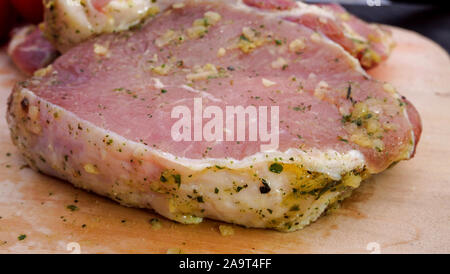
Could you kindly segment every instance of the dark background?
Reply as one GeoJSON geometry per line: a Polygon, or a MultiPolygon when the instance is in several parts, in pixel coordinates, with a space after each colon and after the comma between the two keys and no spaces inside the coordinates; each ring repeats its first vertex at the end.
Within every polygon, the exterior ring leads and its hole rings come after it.
{"type": "Polygon", "coordinates": [[[397,1],[388,6],[372,7],[361,5],[343,5],[351,13],[366,21],[397,26],[415,31],[433,40],[450,52],[450,1],[397,1]]]}

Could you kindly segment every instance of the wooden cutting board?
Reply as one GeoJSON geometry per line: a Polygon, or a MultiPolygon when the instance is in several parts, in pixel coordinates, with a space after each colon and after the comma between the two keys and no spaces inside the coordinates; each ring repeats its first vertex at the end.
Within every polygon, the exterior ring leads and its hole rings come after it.
{"type": "Polygon", "coordinates": [[[436,44],[417,34],[409,31],[393,28],[394,35],[398,45],[388,61],[370,72],[374,77],[391,82],[415,104],[422,116],[424,129],[415,159],[398,164],[393,168],[368,180],[333,214],[321,218],[317,222],[298,232],[284,233],[259,229],[247,229],[235,226],[235,235],[224,237],[218,231],[219,222],[207,221],[199,225],[180,225],[148,211],[123,207],[109,200],[75,188],[68,183],[39,174],[26,167],[16,149],[11,143],[5,117],[7,98],[14,82],[23,77],[13,68],[3,49],[0,53],[0,247],[0,253],[70,253],[71,246],[80,247],[82,253],[165,253],[170,248],[179,248],[185,253],[367,253],[375,251],[383,253],[414,253],[419,252],[450,253],[450,60],[448,54],[436,44]],[[160,218],[162,226],[158,231],[148,222],[153,218],[160,218]],[[73,212],[67,209],[67,205],[75,205],[80,209],[73,212]],[[27,235],[24,240],[17,239],[22,234],[27,235]]]}

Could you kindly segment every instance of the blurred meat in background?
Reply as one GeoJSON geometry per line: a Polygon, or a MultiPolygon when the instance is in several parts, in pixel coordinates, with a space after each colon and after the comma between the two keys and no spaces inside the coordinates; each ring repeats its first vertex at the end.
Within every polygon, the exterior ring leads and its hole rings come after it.
{"type": "MultiPolygon", "coordinates": [[[[26,74],[31,74],[35,71],[48,65],[59,55],[57,43],[48,40],[49,36],[48,28],[44,31],[44,0],[0,0],[0,46],[4,46],[9,41],[8,53],[18,68],[26,74]]],[[[339,5],[327,5],[331,3],[343,4],[346,10],[367,22],[371,22],[397,26],[416,31],[428,37],[450,51],[450,10],[444,5],[439,5],[436,1],[378,0],[306,0],[305,3],[316,4],[324,8],[335,8],[344,10],[339,5]]],[[[292,3],[291,0],[278,0],[274,1],[256,0],[244,0],[251,5],[264,5],[270,3],[292,3]]],[[[94,6],[105,5],[110,0],[93,0],[94,6]]],[[[62,34],[57,31],[67,31],[57,24],[56,32],[49,32],[53,35],[62,34]]],[[[140,0],[135,2],[145,6],[150,4],[140,0]]],[[[160,0],[160,3],[172,3],[172,0],[160,0]]],[[[385,59],[388,55],[381,54],[381,59],[385,59]]],[[[365,67],[370,68],[373,64],[369,62],[365,67]]],[[[51,25],[46,19],[46,27],[51,25]]],[[[360,58],[364,67],[364,58],[360,58]]],[[[52,2],[47,0],[47,7],[52,2]]],[[[65,26],[68,22],[63,22],[65,26]]]]}
{"type": "Polygon", "coordinates": [[[36,70],[43,68],[52,63],[59,55],[58,51],[55,48],[44,35],[44,34],[40,27],[35,25],[26,25],[19,27],[15,27],[11,32],[11,39],[8,46],[8,53],[15,65],[24,73],[29,75],[33,74],[36,70]]]}
{"type": "Polygon", "coordinates": [[[43,20],[44,9],[42,0],[0,0],[0,44],[6,44],[8,41],[8,53],[17,67],[26,74],[31,74],[35,71],[50,64],[58,55],[58,53],[51,43],[44,37],[42,30],[42,25],[39,25],[43,20]]]}

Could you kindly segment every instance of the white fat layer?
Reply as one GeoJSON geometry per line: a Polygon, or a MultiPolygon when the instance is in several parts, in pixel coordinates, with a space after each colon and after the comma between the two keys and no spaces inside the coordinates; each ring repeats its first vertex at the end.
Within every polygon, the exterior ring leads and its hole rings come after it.
{"type": "MultiPolygon", "coordinates": [[[[187,169],[195,171],[200,171],[215,165],[232,169],[244,169],[260,163],[277,161],[283,163],[293,163],[301,165],[306,169],[313,172],[318,172],[326,174],[335,180],[341,180],[341,175],[355,169],[364,167],[366,163],[363,154],[356,150],[350,150],[344,153],[330,149],[326,150],[314,149],[303,150],[292,148],[284,152],[279,151],[261,152],[246,157],[242,159],[225,158],[211,158],[193,159],[185,157],[179,157],[170,153],[162,151],[128,139],[114,132],[99,127],[88,121],[82,119],[71,112],[45,100],[39,97],[39,100],[57,110],[75,121],[80,120],[87,125],[100,131],[103,136],[108,135],[122,143],[126,143],[132,147],[136,151],[145,151],[158,157],[163,158],[170,163],[171,166],[187,169]],[[292,162],[291,158],[295,159],[292,162]]],[[[21,92],[26,96],[38,98],[33,92],[23,87],[21,92]]]]}
{"type": "Polygon", "coordinates": [[[330,149],[324,151],[317,149],[302,150],[296,149],[289,149],[284,152],[279,151],[259,152],[240,160],[230,158],[216,159],[212,158],[196,159],[192,159],[184,157],[177,157],[169,153],[158,151],[156,152],[165,157],[194,170],[201,170],[216,165],[233,169],[249,168],[250,166],[265,162],[273,162],[276,158],[278,162],[287,164],[292,163],[301,164],[306,169],[313,172],[325,173],[333,179],[337,180],[341,180],[341,175],[355,169],[364,167],[365,163],[365,159],[362,153],[356,150],[351,150],[347,152],[343,153],[330,149]],[[293,157],[294,161],[289,160],[293,157]]]}
{"type": "MultiPolygon", "coordinates": [[[[300,1],[296,1],[297,7],[287,10],[276,10],[275,12],[272,10],[266,10],[258,9],[258,13],[262,13],[271,16],[279,18],[280,17],[288,17],[293,16],[298,17],[307,14],[311,14],[323,17],[330,19],[335,19],[334,14],[328,11],[317,6],[311,5],[306,4],[300,1]]],[[[258,8],[256,8],[247,5],[241,0],[237,0],[236,7],[242,10],[253,11],[258,8]]]]}
{"type": "Polygon", "coordinates": [[[99,33],[125,30],[137,23],[146,16],[147,12],[153,4],[151,1],[145,0],[111,0],[102,10],[102,12],[98,11],[93,5],[91,0],[54,0],[59,13],[65,17],[65,22],[70,29],[77,30],[76,35],[86,35],[90,36],[93,33],[99,33]]]}

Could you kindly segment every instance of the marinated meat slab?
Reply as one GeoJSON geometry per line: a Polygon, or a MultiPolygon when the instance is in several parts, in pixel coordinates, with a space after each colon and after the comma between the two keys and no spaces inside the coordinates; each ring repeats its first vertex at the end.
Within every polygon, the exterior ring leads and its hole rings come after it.
{"type": "Polygon", "coordinates": [[[341,46],[360,61],[361,65],[366,69],[372,68],[388,58],[392,49],[395,45],[389,30],[382,26],[374,24],[369,24],[348,13],[342,6],[335,4],[308,5],[299,1],[289,0],[243,0],[244,4],[266,10],[287,20],[299,23],[321,33],[341,46]]]}
{"type": "MultiPolygon", "coordinates": [[[[9,53],[13,61],[22,72],[30,74],[54,61],[58,55],[58,51],[63,52],[92,37],[100,34],[123,31],[149,20],[172,5],[183,5],[181,0],[162,0],[158,1],[138,0],[127,1],[119,0],[90,0],[82,2],[63,0],[46,0],[45,23],[40,26],[45,30],[43,35],[41,28],[26,26],[15,32],[13,39],[10,44],[9,53]]],[[[372,68],[389,57],[390,52],[394,45],[390,32],[381,26],[366,23],[351,15],[339,5],[309,5],[291,0],[227,0],[246,8],[251,7],[260,12],[267,12],[282,19],[298,23],[321,33],[340,45],[347,51],[359,60],[362,66],[366,69],[372,68]]]]}
{"type": "MultiPolygon", "coordinates": [[[[189,1],[159,14],[138,29],[115,34],[102,35],[76,46],[57,59],[52,65],[35,73],[34,77],[16,85],[9,101],[8,121],[13,141],[34,169],[68,181],[79,187],[111,198],[123,205],[151,209],[170,219],[185,223],[197,223],[207,218],[253,227],[292,231],[302,228],[318,218],[326,210],[349,195],[366,177],[384,170],[394,163],[411,158],[421,134],[420,119],[414,107],[389,84],[376,81],[366,74],[357,60],[335,42],[307,27],[233,2],[213,1],[189,1]],[[279,115],[264,125],[272,132],[279,131],[277,148],[262,149],[268,140],[242,141],[228,125],[215,132],[225,138],[212,140],[196,137],[197,111],[209,109],[224,110],[231,106],[240,106],[244,109],[270,109],[269,117],[277,107],[279,115]],[[193,139],[174,140],[172,130],[179,117],[173,117],[173,110],[180,106],[187,108],[193,116],[188,118],[192,125],[182,129],[193,139]]],[[[245,129],[249,136],[255,121],[247,121],[245,129]]],[[[213,119],[211,113],[199,116],[208,122],[213,119]]],[[[232,121],[250,120],[245,115],[232,121]]]]}
{"type": "MultiPolygon", "coordinates": [[[[348,13],[345,9],[338,5],[308,5],[300,1],[288,0],[215,0],[240,5],[244,8],[252,7],[258,12],[264,11],[285,20],[296,22],[323,34],[341,46],[360,61],[364,68],[372,68],[388,57],[394,45],[390,32],[383,27],[373,24],[368,24],[348,13]]],[[[183,1],[177,0],[160,0],[156,1],[140,0],[97,0],[79,1],[57,0],[46,0],[45,25],[45,34],[62,53],[79,43],[99,34],[122,31],[141,23],[144,19],[150,19],[172,5],[182,5],[183,1]]]]}
{"type": "MultiPolygon", "coordinates": [[[[124,31],[152,18],[172,5],[183,5],[181,0],[162,0],[154,2],[146,0],[125,1],[121,0],[91,0],[82,2],[62,0],[46,0],[45,24],[41,25],[44,30],[45,36],[40,29],[29,25],[15,32],[9,51],[13,61],[22,72],[30,74],[54,61],[58,55],[58,51],[63,52],[94,36],[107,33],[124,31]]],[[[291,0],[227,0],[245,7],[253,7],[259,12],[265,11],[284,20],[293,21],[319,32],[340,45],[347,51],[359,60],[365,69],[372,68],[388,58],[394,44],[389,31],[381,26],[366,23],[351,15],[339,5],[309,5],[291,0]]]]}

